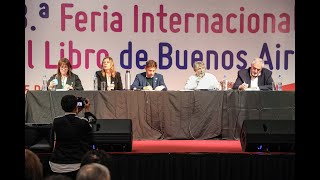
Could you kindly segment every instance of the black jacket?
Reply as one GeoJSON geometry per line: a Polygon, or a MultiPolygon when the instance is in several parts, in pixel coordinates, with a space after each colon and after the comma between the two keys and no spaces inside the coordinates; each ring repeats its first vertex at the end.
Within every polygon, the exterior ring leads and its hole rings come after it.
{"type": "Polygon", "coordinates": [[[91,116],[96,117],[89,112],[85,112],[85,118],[76,116],[75,114],[68,114],[64,116],[59,116],[54,119],[51,131],[51,136],[50,140],[52,146],[54,142],[54,133],[56,136],[56,140],[54,149],[50,159],[51,162],[62,164],[68,164],[81,163],[81,160],[84,155],[90,148],[89,143],[89,139],[92,128],[87,117],[91,116]]]}
{"type": "MultiPolygon", "coordinates": [[[[259,75],[258,78],[258,86],[260,90],[272,90],[272,83],[273,82],[272,75],[272,71],[268,70],[269,69],[262,68],[260,77],[259,75]]],[[[239,71],[238,72],[237,78],[232,88],[233,89],[238,89],[238,88],[241,84],[245,82],[246,83],[251,87],[251,79],[250,72],[251,66],[250,68],[241,70],[239,71]]]]}
{"type": "MultiPolygon", "coordinates": [[[[120,73],[118,72],[117,71],[115,77],[111,77],[111,83],[113,83],[115,85],[114,90],[123,90],[123,87],[120,73]]],[[[107,83],[108,85],[107,78],[102,76],[102,72],[100,71],[96,71],[96,73],[95,73],[98,80],[98,90],[101,90],[101,81],[105,81],[106,83],[106,85],[107,83]]],[[[107,86],[106,87],[107,89],[107,86]]]]}
{"type": "MultiPolygon", "coordinates": [[[[75,90],[84,90],[83,85],[82,87],[82,83],[80,79],[77,74],[71,73],[71,76],[67,78],[67,80],[66,84],[67,84],[71,85],[74,89],[75,90]]],[[[55,75],[52,75],[49,79],[47,83],[47,87],[48,87],[51,81],[57,77],[58,83],[56,87],[56,89],[62,89],[62,85],[61,78],[59,78],[58,79],[57,74],[53,74],[55,75]]]]}

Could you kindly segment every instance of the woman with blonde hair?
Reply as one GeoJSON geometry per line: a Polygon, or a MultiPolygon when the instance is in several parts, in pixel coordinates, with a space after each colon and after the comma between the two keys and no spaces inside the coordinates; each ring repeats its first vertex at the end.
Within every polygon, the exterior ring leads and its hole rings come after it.
{"type": "Polygon", "coordinates": [[[109,56],[108,56],[104,58],[101,63],[101,70],[95,72],[98,82],[98,90],[101,90],[101,82],[106,82],[106,89],[109,90],[123,90],[123,87],[120,73],[115,70],[115,66],[113,58],[109,56]]]}

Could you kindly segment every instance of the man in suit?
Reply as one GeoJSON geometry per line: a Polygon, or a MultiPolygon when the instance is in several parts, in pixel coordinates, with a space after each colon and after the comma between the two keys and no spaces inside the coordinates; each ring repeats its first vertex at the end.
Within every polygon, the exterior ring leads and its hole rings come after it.
{"type": "Polygon", "coordinates": [[[247,69],[239,70],[238,73],[237,78],[232,88],[232,89],[245,90],[248,88],[259,90],[272,90],[272,83],[273,81],[272,76],[272,72],[264,67],[264,61],[260,58],[256,58],[251,62],[251,67],[247,69]]]}
{"type": "Polygon", "coordinates": [[[131,90],[139,89],[144,90],[150,90],[163,91],[167,90],[167,88],[164,81],[163,75],[156,73],[157,65],[157,63],[153,60],[149,60],[146,62],[145,71],[147,71],[136,75],[135,79],[131,86],[131,90]]]}

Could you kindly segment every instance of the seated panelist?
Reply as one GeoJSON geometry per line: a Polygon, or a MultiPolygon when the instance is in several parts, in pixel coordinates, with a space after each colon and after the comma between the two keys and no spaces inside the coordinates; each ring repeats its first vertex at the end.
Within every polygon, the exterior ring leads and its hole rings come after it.
{"type": "Polygon", "coordinates": [[[121,78],[121,74],[115,70],[115,66],[114,61],[112,57],[108,56],[103,59],[101,63],[101,70],[95,72],[98,82],[98,90],[101,90],[101,82],[105,81],[106,83],[106,89],[109,90],[123,90],[123,87],[121,78]]]}
{"type": "Polygon", "coordinates": [[[189,90],[198,90],[202,89],[209,90],[220,90],[221,88],[221,86],[217,79],[213,74],[208,73],[204,72],[207,70],[203,61],[196,61],[193,66],[195,74],[190,76],[187,81],[185,85],[184,89],[189,90]]]}
{"type": "Polygon", "coordinates": [[[250,67],[247,69],[239,70],[238,73],[237,78],[232,88],[232,89],[239,90],[247,90],[248,88],[258,90],[272,90],[272,81],[273,83],[272,75],[272,71],[268,70],[269,69],[264,68],[264,61],[260,58],[255,58],[252,62],[250,67]]]}
{"type": "Polygon", "coordinates": [[[77,75],[72,72],[72,67],[70,61],[66,58],[61,58],[58,62],[58,66],[57,73],[51,76],[48,81],[48,89],[51,90],[61,89],[68,90],[84,90],[80,79],[77,75]]]}
{"type": "Polygon", "coordinates": [[[161,74],[156,73],[157,65],[157,63],[153,60],[149,60],[146,62],[145,71],[147,71],[136,75],[135,79],[130,88],[132,89],[130,90],[150,90],[161,91],[165,91],[168,89],[167,88],[164,81],[163,75],[161,74]]]}

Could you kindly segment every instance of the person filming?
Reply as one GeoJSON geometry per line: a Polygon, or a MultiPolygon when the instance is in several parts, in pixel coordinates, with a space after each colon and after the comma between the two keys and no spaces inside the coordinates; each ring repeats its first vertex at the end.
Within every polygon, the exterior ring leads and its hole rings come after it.
{"type": "Polygon", "coordinates": [[[78,98],[73,95],[64,95],[61,100],[61,106],[65,113],[63,116],[59,116],[54,118],[51,132],[51,136],[50,141],[53,148],[53,151],[50,158],[49,163],[52,172],[58,174],[62,174],[71,177],[75,180],[76,174],[80,167],[82,158],[90,149],[89,141],[90,133],[92,130],[92,124],[96,122],[96,118],[90,111],[90,103],[89,99],[82,98],[78,98]],[[84,117],[79,117],[78,113],[84,109],[84,117]]]}

